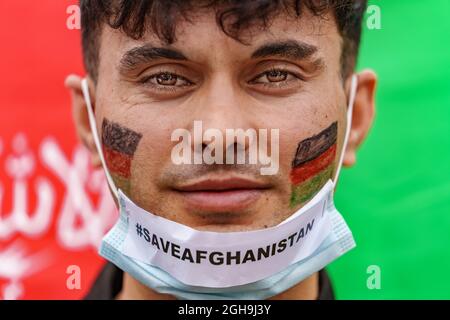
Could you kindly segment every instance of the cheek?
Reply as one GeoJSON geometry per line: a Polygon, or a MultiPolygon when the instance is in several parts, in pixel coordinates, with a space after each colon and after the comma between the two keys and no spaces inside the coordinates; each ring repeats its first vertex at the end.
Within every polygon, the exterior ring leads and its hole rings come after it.
{"type": "Polygon", "coordinates": [[[337,146],[338,126],[338,122],[335,121],[325,129],[299,142],[291,165],[290,180],[292,187],[292,192],[289,206],[294,207],[298,205],[304,204],[311,199],[332,176],[334,170],[337,146]]]}
{"type": "Polygon", "coordinates": [[[145,121],[145,117],[136,117],[133,113],[121,114],[118,110],[125,108],[118,108],[109,110],[99,108],[100,123],[101,123],[99,132],[102,143],[102,149],[108,169],[116,184],[116,186],[127,194],[138,193],[139,189],[148,190],[162,165],[164,157],[168,149],[170,157],[170,134],[166,134],[166,130],[160,126],[156,126],[145,121]]]}
{"type": "Polygon", "coordinates": [[[335,105],[327,101],[318,101],[313,104],[307,105],[307,103],[299,103],[294,107],[290,108],[289,116],[285,117],[280,125],[280,142],[281,140],[280,152],[281,160],[285,168],[288,168],[287,172],[289,172],[300,142],[317,134],[329,127],[332,123],[337,121],[340,123],[341,116],[339,114],[339,108],[335,105]]]}
{"type": "Polygon", "coordinates": [[[319,102],[317,96],[315,101],[309,100],[309,106],[307,103],[301,104],[296,108],[292,108],[290,117],[286,118],[282,132],[282,143],[280,155],[285,174],[286,180],[290,186],[290,196],[289,203],[291,208],[303,205],[310,200],[333,175],[334,170],[339,148],[340,140],[343,115],[337,102],[323,100],[319,102]]]}
{"type": "Polygon", "coordinates": [[[138,192],[137,189],[148,190],[158,184],[159,179],[158,178],[166,165],[170,161],[171,157],[172,143],[170,139],[171,130],[160,125],[148,124],[142,131],[142,138],[133,160],[132,173],[134,191],[138,192]]]}

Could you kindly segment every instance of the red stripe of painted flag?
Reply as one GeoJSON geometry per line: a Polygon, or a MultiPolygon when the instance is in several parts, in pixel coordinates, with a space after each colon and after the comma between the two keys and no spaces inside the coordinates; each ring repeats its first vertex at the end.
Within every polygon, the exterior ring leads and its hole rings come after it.
{"type": "Polygon", "coordinates": [[[314,159],[309,161],[298,167],[292,169],[290,174],[291,178],[291,182],[295,185],[299,184],[318,174],[320,172],[325,169],[331,164],[332,164],[335,158],[336,152],[336,144],[334,144],[320,155],[314,159]]]}
{"type": "Polygon", "coordinates": [[[105,161],[109,170],[113,173],[125,178],[129,178],[131,173],[131,161],[132,157],[124,153],[121,153],[105,146],[103,146],[103,152],[105,156],[105,161]]]}

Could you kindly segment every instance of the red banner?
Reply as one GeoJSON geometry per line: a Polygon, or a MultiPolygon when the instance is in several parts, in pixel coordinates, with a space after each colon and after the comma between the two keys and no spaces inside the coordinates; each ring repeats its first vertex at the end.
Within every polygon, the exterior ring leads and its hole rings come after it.
{"type": "Polygon", "coordinates": [[[72,120],[69,95],[64,86],[64,78],[71,72],[83,74],[78,22],[77,1],[50,0],[30,1],[0,1],[0,38],[2,42],[0,57],[0,69],[2,73],[0,80],[0,287],[0,299],[78,299],[83,297],[104,262],[97,254],[97,249],[102,237],[115,221],[117,213],[102,172],[93,170],[90,164],[89,154],[78,142],[72,120]]]}

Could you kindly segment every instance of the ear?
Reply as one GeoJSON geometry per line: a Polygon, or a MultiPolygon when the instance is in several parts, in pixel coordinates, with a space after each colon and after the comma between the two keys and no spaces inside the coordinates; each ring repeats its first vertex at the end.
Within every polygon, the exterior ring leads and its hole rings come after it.
{"type": "MultiPolygon", "coordinates": [[[[65,87],[69,90],[71,95],[72,111],[74,121],[78,136],[81,141],[88,149],[90,151],[92,164],[96,168],[101,167],[101,161],[97,150],[95,144],[92,132],[89,123],[86,105],[81,87],[82,78],[72,74],[67,77],[65,81],[65,87]]],[[[95,101],[94,90],[91,90],[93,82],[88,79],[89,87],[90,87],[91,101],[95,111],[95,101]]]]}
{"type": "MultiPolygon", "coordinates": [[[[377,81],[377,76],[372,70],[365,70],[357,74],[358,80],[358,87],[356,93],[353,109],[352,118],[352,125],[349,136],[348,144],[344,154],[343,165],[347,167],[352,166],[356,163],[356,151],[365,139],[372,125],[375,114],[375,96],[377,81]]],[[[350,91],[351,78],[346,82],[347,92],[350,91]]]]}

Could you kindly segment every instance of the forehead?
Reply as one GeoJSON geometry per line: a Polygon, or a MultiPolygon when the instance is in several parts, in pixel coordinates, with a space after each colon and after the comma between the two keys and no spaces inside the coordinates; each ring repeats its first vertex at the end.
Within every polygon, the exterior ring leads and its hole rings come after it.
{"type": "Polygon", "coordinates": [[[318,54],[322,56],[327,60],[334,60],[339,61],[341,50],[342,40],[331,12],[319,17],[304,9],[302,15],[298,17],[286,12],[282,12],[273,17],[265,28],[257,23],[250,27],[242,30],[238,33],[240,41],[231,37],[225,33],[217,22],[214,10],[210,9],[203,9],[190,14],[188,21],[181,17],[176,23],[175,34],[175,41],[169,45],[162,40],[149,28],[142,38],[136,40],[128,36],[122,31],[113,29],[107,26],[103,27],[100,45],[100,61],[105,58],[119,61],[127,51],[145,44],[160,47],[170,47],[182,51],[189,59],[198,61],[221,57],[231,60],[250,57],[251,53],[258,47],[270,41],[283,41],[296,40],[309,44],[318,48],[318,54]]]}

